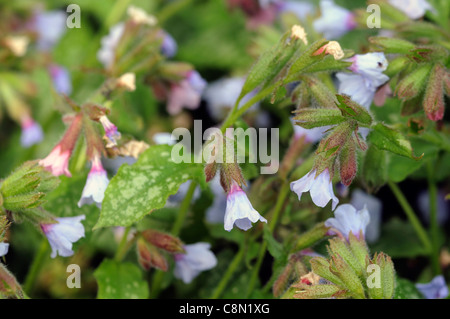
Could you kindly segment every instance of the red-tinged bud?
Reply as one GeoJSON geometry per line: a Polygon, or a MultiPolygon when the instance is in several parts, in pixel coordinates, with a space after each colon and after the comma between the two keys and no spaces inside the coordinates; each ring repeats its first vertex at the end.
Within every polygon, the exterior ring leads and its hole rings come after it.
{"type": "Polygon", "coordinates": [[[153,267],[159,269],[163,271],[168,271],[168,264],[165,258],[162,254],[157,248],[152,245],[147,243],[142,237],[137,240],[137,247],[138,259],[139,263],[143,269],[148,270],[153,267]]]}
{"type": "Polygon", "coordinates": [[[316,155],[322,155],[325,160],[327,160],[339,154],[342,148],[346,143],[351,136],[356,127],[356,122],[349,120],[338,125],[330,132],[326,138],[322,139],[316,151],[316,155]]]}
{"type": "Polygon", "coordinates": [[[357,172],[356,144],[353,139],[349,139],[342,149],[339,156],[339,165],[341,181],[345,186],[349,186],[352,182],[357,172]]]}
{"type": "Polygon", "coordinates": [[[442,119],[444,115],[445,106],[444,105],[444,84],[445,70],[443,66],[438,63],[433,68],[430,75],[423,102],[423,106],[426,114],[429,119],[433,121],[437,121],[442,119]]]}
{"type": "Polygon", "coordinates": [[[293,265],[289,262],[287,265],[282,271],[278,277],[275,281],[272,287],[272,289],[274,297],[278,298],[279,297],[286,291],[289,286],[293,272],[293,265]]]}
{"type": "Polygon", "coordinates": [[[212,180],[215,176],[218,168],[218,164],[214,162],[213,162],[206,165],[204,170],[206,178],[206,182],[208,182],[212,180]]]}
{"type": "Polygon", "coordinates": [[[319,276],[312,272],[309,272],[308,274],[301,276],[300,281],[300,282],[305,284],[308,285],[314,285],[318,284],[320,280],[320,276],[319,276]]]}
{"type": "Polygon", "coordinates": [[[168,234],[151,229],[149,229],[142,232],[142,237],[149,243],[170,253],[185,253],[183,246],[183,242],[178,238],[168,234]]]}
{"type": "Polygon", "coordinates": [[[15,277],[7,270],[5,266],[0,263],[0,297],[11,298],[23,298],[23,292],[15,277]]]}

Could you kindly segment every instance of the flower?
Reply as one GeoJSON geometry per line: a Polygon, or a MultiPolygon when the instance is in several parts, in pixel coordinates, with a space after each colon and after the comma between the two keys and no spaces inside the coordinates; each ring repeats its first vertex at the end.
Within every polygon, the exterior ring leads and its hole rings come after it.
{"type": "Polygon", "coordinates": [[[97,207],[101,208],[101,204],[104,198],[104,194],[107,187],[109,183],[109,179],[107,178],[107,174],[101,163],[99,156],[94,156],[91,169],[88,175],[86,183],[84,188],[82,194],[81,198],[78,203],[78,208],[86,204],[90,204],[95,203],[97,207]]]}
{"type": "Polygon", "coordinates": [[[8,243],[1,242],[3,243],[0,243],[0,257],[6,256],[5,255],[8,253],[9,245],[8,243]]]}
{"type": "Polygon", "coordinates": [[[22,121],[21,123],[22,131],[20,140],[23,147],[29,147],[42,141],[43,137],[43,131],[39,123],[35,122],[31,117],[27,116],[25,116],[22,121]]]}
{"type": "Polygon", "coordinates": [[[292,13],[300,20],[305,20],[307,16],[312,14],[313,12],[314,14],[314,5],[308,2],[298,1],[283,1],[277,4],[279,13],[292,13]]]}
{"type": "Polygon", "coordinates": [[[155,133],[152,137],[153,142],[154,142],[157,144],[161,144],[174,145],[176,142],[175,136],[174,138],[171,133],[165,132],[157,132],[159,133],[155,133]]]}
{"type": "Polygon", "coordinates": [[[157,20],[155,16],[149,15],[142,9],[138,7],[132,5],[128,7],[127,12],[128,15],[134,23],[139,24],[146,24],[150,26],[154,26],[157,24],[157,20]]]}
{"type": "Polygon", "coordinates": [[[66,31],[66,13],[62,11],[53,11],[43,12],[39,11],[34,15],[34,20],[33,27],[38,34],[38,40],[37,45],[38,49],[46,51],[50,50],[59,40],[63,35],[66,31]]]}
{"type": "Polygon", "coordinates": [[[97,59],[103,64],[105,68],[111,67],[114,61],[115,57],[115,49],[119,42],[122,35],[124,31],[125,27],[124,23],[119,23],[111,27],[109,34],[101,39],[101,47],[97,54],[97,59]]]}
{"type": "MultiPolygon", "coordinates": [[[[437,220],[439,225],[443,225],[448,219],[450,211],[448,203],[445,198],[445,191],[438,191],[437,194],[436,208],[437,210],[437,220]]],[[[430,221],[430,197],[428,191],[421,191],[417,199],[417,203],[422,216],[428,224],[430,221]]]]}
{"type": "MultiPolygon", "coordinates": [[[[208,84],[204,92],[203,97],[205,99],[207,108],[210,116],[217,122],[224,120],[229,111],[234,105],[240,94],[245,81],[245,77],[229,77],[227,78],[223,78],[208,84]]],[[[254,91],[243,97],[238,106],[244,105],[254,94],[254,91]]],[[[259,107],[259,103],[256,103],[249,108],[254,110],[259,107]]]]}
{"type": "Polygon", "coordinates": [[[224,220],[224,229],[227,231],[231,231],[235,224],[239,228],[246,231],[252,227],[252,223],[256,223],[259,219],[259,221],[267,223],[267,220],[260,215],[253,207],[248,199],[247,195],[245,193],[233,179],[230,189],[227,195],[227,202],[224,220]]]}
{"type": "Polygon", "coordinates": [[[176,53],[178,48],[175,39],[167,32],[163,30],[161,30],[162,43],[161,46],[161,53],[168,58],[172,58],[176,53]]]}
{"type": "Polygon", "coordinates": [[[389,80],[389,77],[382,73],[387,67],[388,63],[383,53],[379,52],[375,52],[362,55],[356,55],[346,61],[352,62],[352,65],[348,68],[355,73],[350,74],[341,72],[337,73],[336,76],[340,82],[339,84],[338,93],[350,96],[352,100],[369,109],[376,92],[377,88],[385,83],[389,80]]]}
{"type": "Polygon", "coordinates": [[[99,117],[99,120],[103,127],[105,131],[105,135],[107,139],[108,143],[106,147],[110,147],[116,145],[117,145],[117,143],[116,139],[120,139],[121,135],[116,126],[110,121],[106,115],[104,115],[99,117]]]}
{"type": "Polygon", "coordinates": [[[365,239],[366,228],[370,221],[369,213],[366,207],[361,210],[357,210],[353,205],[349,204],[343,204],[338,206],[334,212],[335,218],[328,218],[325,222],[325,227],[330,227],[329,234],[334,235],[338,233],[342,234],[348,241],[350,232],[358,238],[359,238],[361,230],[365,239]]]}
{"type": "Polygon", "coordinates": [[[332,0],[322,0],[320,3],[321,17],[313,22],[313,26],[317,32],[323,33],[324,37],[328,39],[335,39],[340,37],[357,26],[354,18],[354,14],[350,11],[346,9],[336,5],[332,0]]]}
{"type": "Polygon", "coordinates": [[[372,243],[377,241],[380,235],[380,230],[382,210],[382,203],[379,199],[374,196],[370,195],[359,189],[355,189],[352,193],[351,201],[349,202],[358,210],[362,210],[366,206],[369,213],[370,221],[367,226],[366,233],[365,237],[367,242],[372,243]]]}
{"type": "Polygon", "coordinates": [[[84,225],[80,221],[85,219],[85,215],[79,215],[81,216],[72,217],[56,218],[57,223],[51,224],[41,224],[40,226],[48,240],[52,249],[51,257],[55,258],[57,254],[63,257],[68,257],[73,255],[72,244],[77,241],[85,235],[84,225]]]}
{"type": "Polygon", "coordinates": [[[182,280],[186,284],[190,283],[200,272],[214,268],[217,264],[217,260],[214,254],[210,250],[210,244],[205,242],[199,242],[195,244],[185,245],[184,248],[186,252],[185,254],[174,254],[176,263],[174,273],[175,277],[182,280]]]}
{"type": "Polygon", "coordinates": [[[117,80],[117,87],[119,87],[123,88],[128,91],[134,91],[136,90],[136,86],[135,81],[136,83],[136,78],[135,74],[131,72],[127,72],[119,77],[117,80]]]}
{"type": "Polygon", "coordinates": [[[194,70],[188,73],[185,79],[180,82],[176,84],[172,85],[171,90],[168,97],[167,105],[167,109],[170,115],[174,115],[179,113],[184,106],[190,109],[196,109],[200,104],[201,100],[201,96],[207,84],[205,80],[202,78],[198,72],[194,70]]]}
{"type": "Polygon", "coordinates": [[[68,163],[71,152],[69,149],[62,151],[62,147],[59,143],[50,153],[47,157],[39,161],[39,164],[49,171],[55,176],[59,176],[63,174],[71,178],[71,174],[68,169],[68,163]]]}
{"type": "Polygon", "coordinates": [[[213,202],[206,211],[206,219],[208,223],[214,224],[223,223],[224,221],[225,214],[227,202],[227,197],[225,192],[223,188],[220,183],[220,179],[217,174],[209,183],[211,191],[213,195],[213,202]]]}
{"type": "Polygon", "coordinates": [[[331,181],[330,174],[328,169],[326,169],[317,176],[316,175],[316,170],[314,169],[304,176],[298,180],[291,183],[290,186],[291,191],[294,191],[298,196],[300,202],[302,193],[310,191],[311,197],[314,204],[320,207],[325,207],[330,200],[332,200],[332,209],[334,210],[339,201],[337,197],[334,195],[332,182],[331,181]]]}
{"type": "Polygon", "coordinates": [[[303,41],[303,42],[306,46],[308,44],[307,35],[303,27],[302,27],[298,25],[293,25],[291,28],[291,37],[295,39],[299,39],[303,41]]]}
{"type": "Polygon", "coordinates": [[[437,275],[439,276],[434,277],[432,281],[428,283],[424,284],[419,283],[415,285],[418,290],[423,294],[426,299],[441,299],[445,298],[449,295],[449,291],[444,278],[442,275],[437,275]]]}
{"type": "Polygon", "coordinates": [[[434,11],[434,8],[425,0],[389,0],[388,2],[393,6],[395,7],[406,14],[409,18],[414,19],[418,19],[424,16],[424,15],[427,10],[434,11]]]}
{"type": "Polygon", "coordinates": [[[53,84],[57,92],[62,94],[69,95],[72,91],[72,86],[71,81],[70,74],[67,69],[61,66],[55,64],[51,64],[49,68],[49,72],[52,79],[53,84]]]}

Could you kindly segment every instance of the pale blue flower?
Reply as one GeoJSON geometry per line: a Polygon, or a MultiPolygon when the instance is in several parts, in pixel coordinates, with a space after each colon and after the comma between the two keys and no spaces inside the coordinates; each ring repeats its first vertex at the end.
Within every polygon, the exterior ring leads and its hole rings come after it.
{"type": "Polygon", "coordinates": [[[9,247],[9,243],[7,243],[1,242],[0,245],[0,257],[1,257],[5,256],[8,252],[9,247]]]}
{"type": "Polygon", "coordinates": [[[446,298],[449,294],[449,290],[444,278],[442,275],[437,275],[439,276],[434,277],[432,281],[428,283],[424,284],[423,283],[419,283],[415,285],[418,290],[423,294],[426,299],[441,299],[446,298]]]}
{"type": "Polygon", "coordinates": [[[217,259],[214,254],[210,249],[211,245],[205,242],[199,242],[197,243],[183,246],[186,252],[185,254],[175,254],[175,267],[174,274],[176,278],[181,279],[184,283],[188,284],[203,271],[209,270],[213,268],[217,265],[217,259]]]}
{"type": "Polygon", "coordinates": [[[339,233],[343,236],[348,240],[351,231],[358,239],[361,231],[365,239],[366,228],[370,221],[369,213],[366,207],[358,211],[353,205],[349,204],[343,204],[338,206],[334,212],[334,218],[328,218],[325,222],[325,227],[330,227],[329,234],[334,235],[339,233]]]}
{"type": "Polygon", "coordinates": [[[356,23],[354,19],[354,14],[350,11],[337,5],[331,0],[322,0],[320,3],[321,17],[313,22],[313,25],[316,31],[323,34],[325,38],[329,40],[338,38],[356,27],[356,23]]]}
{"type": "Polygon", "coordinates": [[[377,241],[380,235],[380,230],[382,214],[382,202],[376,197],[366,193],[359,189],[355,189],[352,193],[351,204],[358,210],[362,210],[365,206],[369,213],[370,221],[367,227],[365,237],[367,242],[372,243],[377,241]]]}

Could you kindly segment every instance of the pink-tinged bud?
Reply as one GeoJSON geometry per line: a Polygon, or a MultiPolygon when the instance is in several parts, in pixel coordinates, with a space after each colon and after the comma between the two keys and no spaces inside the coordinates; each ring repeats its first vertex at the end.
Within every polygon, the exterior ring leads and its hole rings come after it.
{"type": "Polygon", "coordinates": [[[340,45],[337,41],[330,41],[315,52],[311,55],[315,56],[323,53],[328,54],[333,56],[335,60],[338,60],[343,58],[344,57],[344,53],[340,45]]]}
{"type": "Polygon", "coordinates": [[[43,138],[43,132],[41,126],[36,122],[29,116],[25,116],[22,120],[21,124],[22,130],[21,139],[20,137],[21,145],[25,147],[29,147],[33,145],[41,142],[43,138]]]}
{"type": "Polygon", "coordinates": [[[170,253],[184,253],[183,243],[180,239],[171,235],[154,230],[149,229],[142,232],[142,235],[145,240],[153,245],[170,253]]]}
{"type": "Polygon", "coordinates": [[[4,265],[0,263],[0,296],[10,298],[8,297],[23,298],[23,292],[15,277],[8,271],[4,265]]]}
{"type": "Polygon", "coordinates": [[[79,136],[81,130],[82,124],[82,114],[80,113],[75,116],[72,120],[72,122],[65,134],[61,140],[50,153],[47,157],[39,161],[39,165],[43,166],[47,170],[51,172],[55,176],[59,176],[63,174],[71,178],[71,174],[68,169],[68,162],[76,142],[79,136]]]}
{"type": "Polygon", "coordinates": [[[116,126],[108,119],[106,115],[104,115],[99,117],[99,120],[103,127],[105,131],[105,136],[108,143],[107,143],[106,147],[108,147],[117,146],[117,142],[116,139],[120,139],[121,135],[116,126]]]}
{"type": "Polygon", "coordinates": [[[148,270],[153,267],[159,269],[163,271],[168,271],[168,264],[166,260],[160,251],[155,247],[147,243],[143,238],[139,238],[137,242],[137,246],[138,260],[139,263],[143,269],[148,270]]]}
{"type": "Polygon", "coordinates": [[[86,204],[90,204],[95,203],[97,207],[101,208],[101,204],[103,200],[106,189],[109,183],[109,178],[108,180],[107,173],[103,167],[99,156],[95,156],[92,160],[92,166],[87,178],[86,184],[83,190],[81,198],[78,204],[78,208],[86,204]]]}
{"type": "Polygon", "coordinates": [[[339,165],[341,181],[343,185],[348,186],[351,184],[357,172],[356,144],[351,138],[345,145],[342,150],[339,156],[339,165]]]}
{"type": "Polygon", "coordinates": [[[39,165],[43,166],[47,170],[51,172],[55,176],[65,175],[71,178],[71,174],[68,168],[68,164],[69,158],[71,154],[71,150],[67,150],[63,151],[59,143],[50,153],[47,157],[39,161],[39,165]]]}
{"type": "Polygon", "coordinates": [[[443,119],[445,107],[444,102],[444,85],[445,69],[440,64],[436,64],[432,70],[429,78],[423,102],[423,106],[426,114],[429,119],[433,121],[437,121],[443,119]]]}

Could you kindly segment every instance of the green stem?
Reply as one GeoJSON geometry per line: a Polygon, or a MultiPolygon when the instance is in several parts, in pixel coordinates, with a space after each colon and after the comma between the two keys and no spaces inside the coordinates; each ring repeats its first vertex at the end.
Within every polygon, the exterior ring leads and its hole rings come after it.
{"type": "Polygon", "coordinates": [[[432,247],[431,259],[432,263],[433,271],[435,275],[440,274],[441,272],[439,260],[440,249],[439,244],[439,229],[437,207],[437,187],[434,178],[433,164],[430,160],[427,164],[428,181],[429,199],[429,204],[430,216],[429,214],[430,222],[430,228],[432,247]]]}
{"type": "MultiPolygon", "coordinates": [[[[270,234],[274,231],[280,215],[282,210],[283,205],[287,196],[289,193],[290,187],[288,182],[284,182],[279,195],[273,211],[273,215],[270,221],[269,228],[270,234]]],[[[247,299],[252,292],[256,284],[258,277],[260,268],[262,264],[267,248],[267,243],[265,240],[260,247],[260,248],[256,263],[253,270],[248,287],[246,295],[247,299]]]]}
{"type": "Polygon", "coordinates": [[[23,286],[23,290],[28,296],[32,292],[36,279],[44,263],[48,250],[49,246],[47,240],[43,239],[35,255],[32,263],[25,279],[23,286]]]}
{"type": "Polygon", "coordinates": [[[172,2],[161,9],[157,17],[158,19],[158,23],[161,24],[176,13],[180,11],[191,4],[194,0],[180,0],[172,2]]]}
{"type": "Polygon", "coordinates": [[[388,184],[408,218],[413,227],[422,243],[429,253],[432,251],[432,245],[430,240],[425,230],[422,226],[419,220],[405,197],[396,183],[389,181],[388,184]]]}
{"type": "Polygon", "coordinates": [[[123,13],[131,2],[131,0],[119,0],[117,1],[116,1],[105,21],[104,26],[105,29],[108,29],[115,24],[120,20],[123,13]]]}
{"type": "Polygon", "coordinates": [[[124,233],[122,237],[115,255],[114,258],[115,261],[119,262],[123,259],[125,255],[128,250],[127,247],[128,247],[127,242],[127,238],[131,228],[130,227],[126,227],[124,233]]]}
{"type": "MultiPolygon", "coordinates": [[[[180,209],[173,226],[171,232],[172,235],[177,236],[180,232],[186,217],[192,199],[197,186],[196,182],[192,181],[187,192],[187,193],[180,206],[180,209]]],[[[160,270],[156,270],[153,276],[151,290],[151,294],[150,298],[154,299],[157,298],[161,290],[161,285],[163,281],[165,273],[160,270]]]]}
{"type": "Polygon", "coordinates": [[[222,134],[226,129],[227,128],[233,125],[236,120],[241,116],[253,105],[264,98],[275,88],[276,84],[273,84],[264,89],[260,91],[256,94],[243,105],[242,107],[238,108],[238,103],[236,103],[232,110],[228,115],[228,116],[221,127],[222,134]]]}
{"type": "Polygon", "coordinates": [[[246,239],[241,245],[239,250],[228,267],[227,270],[218,285],[215,289],[211,297],[211,299],[218,299],[221,295],[226,287],[227,287],[228,283],[237,269],[241,262],[245,254],[246,243],[246,239]]]}

